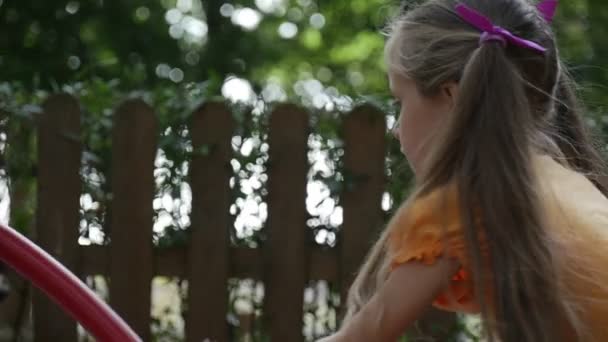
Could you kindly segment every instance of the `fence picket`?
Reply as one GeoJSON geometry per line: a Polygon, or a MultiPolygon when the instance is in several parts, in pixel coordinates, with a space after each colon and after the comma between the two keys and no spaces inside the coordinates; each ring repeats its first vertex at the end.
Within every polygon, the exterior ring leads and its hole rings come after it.
{"type": "Polygon", "coordinates": [[[308,252],[305,202],[308,165],[307,157],[308,125],[308,116],[306,112],[292,105],[281,105],[273,112],[270,121],[269,144],[269,183],[267,237],[264,248],[265,266],[265,310],[264,315],[270,324],[268,332],[272,341],[303,341],[302,327],[303,323],[303,293],[308,274],[308,252]]]}
{"type": "MultiPolygon", "coordinates": [[[[81,193],[80,168],[81,153],[80,122],[80,111],[78,102],[72,96],[61,94],[52,96],[45,101],[39,123],[38,136],[38,196],[36,224],[37,243],[74,272],[79,273],[78,239],[79,219],[79,198],[81,193]]],[[[76,341],[76,325],[74,321],[41,292],[36,290],[33,297],[34,321],[34,331],[35,341],[76,341]]]]}
{"type": "Polygon", "coordinates": [[[191,129],[194,155],[191,166],[192,208],[191,239],[188,254],[188,307],[186,321],[187,341],[201,341],[207,338],[221,342],[228,341],[228,328],[227,321],[228,299],[227,284],[229,273],[229,238],[230,222],[229,218],[230,196],[229,180],[232,173],[230,164],[231,152],[231,141],[234,125],[231,113],[222,103],[208,103],[194,114],[191,129]]]}
{"type": "Polygon", "coordinates": [[[383,113],[369,105],[354,109],[347,117],[344,124],[344,131],[345,151],[344,156],[345,178],[344,191],[342,195],[343,213],[343,228],[341,232],[339,245],[341,250],[340,258],[341,294],[341,303],[345,305],[347,292],[356,272],[367,254],[376,236],[376,232],[382,227],[381,199],[385,181],[385,132],[386,127],[383,113]]]}
{"type": "Polygon", "coordinates": [[[129,323],[136,333],[140,335],[144,341],[150,341],[151,280],[153,275],[153,258],[152,241],[153,209],[152,205],[155,188],[153,175],[157,136],[157,124],[155,116],[151,108],[141,100],[128,100],[119,107],[114,116],[112,147],[112,212],[110,233],[110,302],[113,308],[129,323]]]}

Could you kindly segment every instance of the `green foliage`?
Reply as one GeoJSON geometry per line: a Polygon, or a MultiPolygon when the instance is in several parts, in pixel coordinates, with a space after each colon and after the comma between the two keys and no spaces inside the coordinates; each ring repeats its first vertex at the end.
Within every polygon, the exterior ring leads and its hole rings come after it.
{"type": "Polygon", "coordinates": [[[98,0],[94,1],[0,1],[0,30],[12,34],[0,36],[0,51],[7,51],[0,56],[4,81],[19,81],[31,89],[51,89],[55,86],[98,77],[104,80],[120,78],[123,89],[143,88],[172,81],[195,82],[216,77],[222,80],[229,74],[239,75],[262,87],[274,74],[285,87],[294,84],[297,80],[325,73],[325,81],[344,91],[376,92],[385,88],[384,77],[379,73],[383,38],[377,34],[390,7],[383,0],[365,1],[263,1],[243,0],[234,2],[189,0],[185,1],[98,0]],[[280,26],[290,22],[299,32],[292,38],[280,37],[280,26]],[[234,24],[238,18],[250,18],[262,20],[256,25],[234,24]],[[273,70],[289,70],[277,75],[273,70]]]}

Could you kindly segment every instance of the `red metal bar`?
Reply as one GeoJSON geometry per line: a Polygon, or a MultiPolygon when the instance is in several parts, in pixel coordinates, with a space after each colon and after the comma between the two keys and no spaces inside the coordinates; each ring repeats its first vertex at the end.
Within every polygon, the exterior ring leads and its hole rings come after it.
{"type": "Polygon", "coordinates": [[[103,301],[74,275],[56,260],[46,252],[11,228],[0,224],[0,259],[44,292],[65,310],[100,342],[141,342],[141,340],[123,320],[103,301]]]}

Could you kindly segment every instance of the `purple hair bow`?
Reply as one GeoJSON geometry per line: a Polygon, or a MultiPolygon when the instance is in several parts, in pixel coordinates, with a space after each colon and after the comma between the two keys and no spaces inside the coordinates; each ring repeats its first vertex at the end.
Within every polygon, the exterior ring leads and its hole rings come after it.
{"type": "Polygon", "coordinates": [[[558,3],[558,0],[545,0],[540,2],[537,6],[537,8],[541,15],[547,22],[551,23],[555,15],[558,3]]]}
{"type": "Polygon", "coordinates": [[[464,4],[460,3],[455,8],[459,16],[465,21],[483,32],[480,38],[480,44],[492,40],[500,41],[505,45],[509,43],[520,47],[529,49],[543,54],[547,49],[536,43],[522,38],[515,35],[503,28],[493,24],[490,19],[473,9],[464,4]]]}

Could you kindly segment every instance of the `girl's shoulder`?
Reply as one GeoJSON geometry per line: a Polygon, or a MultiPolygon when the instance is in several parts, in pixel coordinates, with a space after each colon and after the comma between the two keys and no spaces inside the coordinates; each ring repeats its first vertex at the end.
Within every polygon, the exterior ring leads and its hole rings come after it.
{"type": "Polygon", "coordinates": [[[606,341],[608,336],[608,269],[604,265],[608,264],[608,200],[593,184],[586,176],[545,155],[536,159],[537,173],[540,184],[541,197],[545,206],[548,223],[549,235],[557,250],[561,269],[559,276],[564,285],[564,296],[577,305],[582,317],[588,324],[594,341],[606,341]]]}
{"type": "MultiPolygon", "coordinates": [[[[541,157],[537,159],[537,175],[540,185],[540,194],[545,213],[547,235],[556,245],[567,269],[572,265],[576,265],[577,272],[588,268],[590,273],[597,273],[596,265],[608,263],[608,200],[585,175],[580,173],[549,157],[541,157]]],[[[596,274],[603,283],[608,282],[608,271],[596,274]]],[[[575,279],[577,276],[566,276],[575,279]]],[[[570,278],[569,282],[574,282],[570,278]]],[[[587,288],[591,285],[582,287],[587,288]]]]}
{"type": "Polygon", "coordinates": [[[576,171],[548,156],[536,156],[535,161],[535,168],[540,189],[539,193],[549,220],[562,222],[559,226],[569,225],[570,226],[601,225],[608,235],[608,200],[590,180],[583,174],[576,171]]]}

